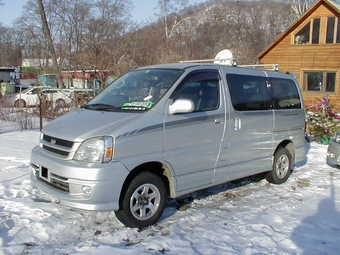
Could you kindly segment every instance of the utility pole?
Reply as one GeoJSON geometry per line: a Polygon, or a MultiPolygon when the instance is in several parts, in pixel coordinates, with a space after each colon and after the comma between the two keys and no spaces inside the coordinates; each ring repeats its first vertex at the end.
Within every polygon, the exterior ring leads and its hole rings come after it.
{"type": "Polygon", "coordinates": [[[40,17],[41,15],[42,26],[43,32],[47,41],[49,50],[50,50],[53,64],[53,69],[56,75],[58,86],[58,88],[63,88],[65,87],[61,76],[60,73],[59,66],[56,55],[54,45],[52,39],[50,30],[48,25],[44,8],[42,0],[37,0],[39,7],[40,17]]]}

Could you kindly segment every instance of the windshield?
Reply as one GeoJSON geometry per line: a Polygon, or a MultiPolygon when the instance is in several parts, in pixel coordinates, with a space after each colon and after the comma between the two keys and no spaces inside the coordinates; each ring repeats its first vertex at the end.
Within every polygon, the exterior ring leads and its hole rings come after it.
{"type": "Polygon", "coordinates": [[[87,109],[100,110],[104,110],[108,111],[112,110],[131,111],[143,111],[151,109],[162,97],[180,76],[183,72],[183,70],[169,69],[145,69],[143,70],[136,70],[128,73],[116,80],[87,104],[83,107],[87,109]]]}

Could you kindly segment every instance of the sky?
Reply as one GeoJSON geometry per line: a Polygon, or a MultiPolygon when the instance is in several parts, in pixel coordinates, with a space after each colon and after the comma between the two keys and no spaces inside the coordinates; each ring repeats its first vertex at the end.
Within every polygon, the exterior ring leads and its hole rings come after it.
{"type": "MultiPolygon", "coordinates": [[[[0,22],[6,26],[10,26],[14,25],[13,21],[20,16],[22,12],[22,7],[26,4],[27,0],[2,0],[3,5],[0,6],[0,22]]],[[[159,0],[132,0],[132,2],[135,7],[131,12],[132,18],[135,21],[140,22],[148,20],[151,18],[154,18],[155,9],[159,0]]],[[[189,5],[196,3],[201,3],[207,0],[189,0],[189,5]]]]}

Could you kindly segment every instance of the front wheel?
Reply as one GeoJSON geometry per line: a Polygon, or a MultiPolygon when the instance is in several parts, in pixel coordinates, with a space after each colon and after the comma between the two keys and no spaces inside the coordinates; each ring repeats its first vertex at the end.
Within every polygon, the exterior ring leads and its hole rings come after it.
{"type": "Polygon", "coordinates": [[[278,184],[285,182],[288,178],[290,174],[291,170],[291,156],[288,150],[287,149],[282,147],[277,150],[274,156],[273,169],[265,175],[266,180],[271,183],[278,184]]]}
{"type": "Polygon", "coordinates": [[[166,205],[167,195],[167,190],[163,181],[160,177],[149,172],[142,172],[133,179],[125,191],[123,190],[121,201],[121,206],[120,210],[115,212],[116,218],[128,227],[144,228],[156,223],[162,214],[166,205]]]}

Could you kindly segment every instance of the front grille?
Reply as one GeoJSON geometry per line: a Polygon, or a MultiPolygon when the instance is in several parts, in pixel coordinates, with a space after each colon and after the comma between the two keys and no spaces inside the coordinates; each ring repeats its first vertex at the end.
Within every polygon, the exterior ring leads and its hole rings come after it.
{"type": "Polygon", "coordinates": [[[41,141],[41,148],[55,155],[67,158],[70,154],[70,152],[74,144],[74,142],[54,137],[44,134],[43,135],[41,141]]]}
{"type": "Polygon", "coordinates": [[[73,144],[73,142],[71,141],[66,140],[62,139],[60,139],[46,135],[44,134],[43,136],[43,140],[50,143],[53,141],[55,141],[54,144],[57,145],[69,148],[72,148],[73,144]]]}
{"type": "Polygon", "coordinates": [[[45,145],[43,145],[43,149],[44,149],[53,153],[63,156],[67,157],[69,154],[69,152],[58,149],[57,149],[50,147],[49,147],[45,145]]]}

